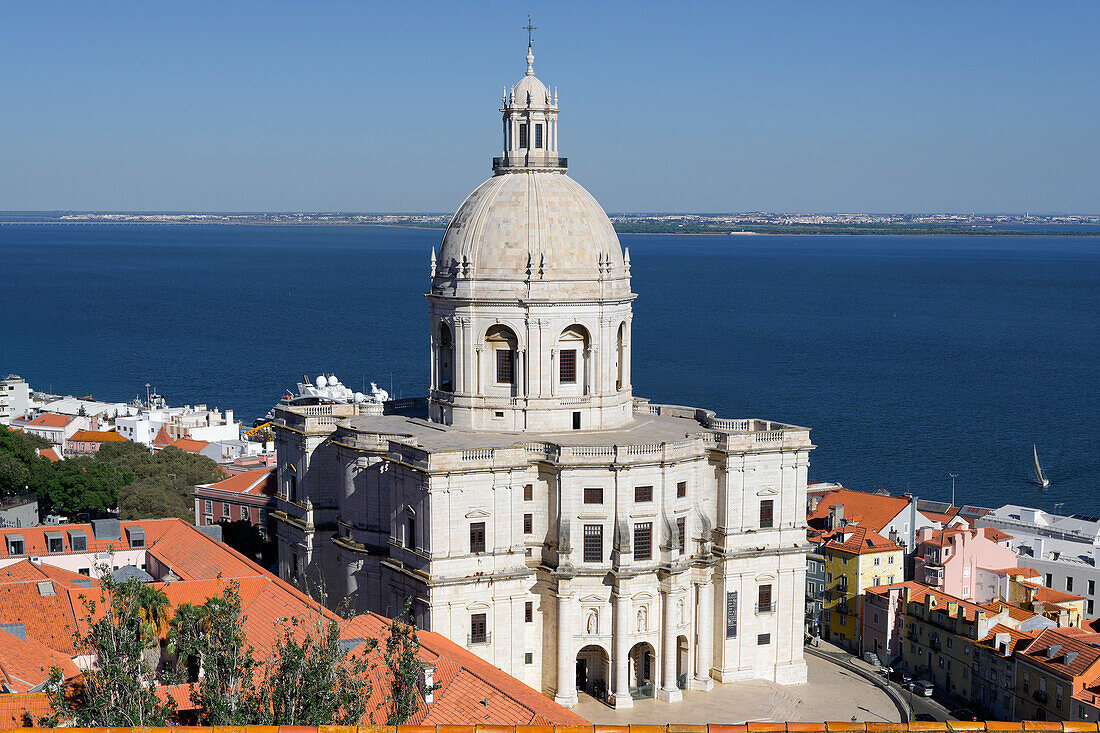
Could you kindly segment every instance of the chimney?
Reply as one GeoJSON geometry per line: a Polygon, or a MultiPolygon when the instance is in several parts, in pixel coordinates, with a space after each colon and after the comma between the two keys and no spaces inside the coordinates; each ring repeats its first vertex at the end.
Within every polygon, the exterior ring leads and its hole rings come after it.
{"type": "Polygon", "coordinates": [[[909,554],[915,549],[917,528],[917,499],[912,493],[907,493],[903,495],[909,502],[909,526],[910,530],[907,534],[906,541],[906,553],[909,554]]]}
{"type": "Polygon", "coordinates": [[[435,687],[434,680],[435,665],[428,663],[423,663],[421,669],[420,685],[423,698],[426,706],[430,706],[433,701],[433,695],[435,687]]]}
{"type": "Polygon", "coordinates": [[[839,504],[829,506],[829,526],[830,530],[835,530],[840,528],[843,526],[844,516],[844,505],[839,504]]]}

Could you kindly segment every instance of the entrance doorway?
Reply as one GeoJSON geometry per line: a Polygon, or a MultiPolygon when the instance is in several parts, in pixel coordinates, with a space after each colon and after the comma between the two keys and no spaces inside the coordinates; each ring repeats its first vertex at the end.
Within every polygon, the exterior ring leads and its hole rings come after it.
{"type": "Polygon", "coordinates": [[[609,676],[609,655],[603,648],[597,645],[587,645],[578,652],[576,663],[576,689],[602,702],[607,702],[609,698],[608,680],[609,676]]]}
{"type": "Polygon", "coordinates": [[[656,687],[654,675],[656,670],[655,653],[652,645],[647,642],[640,642],[630,649],[628,660],[628,679],[629,693],[633,699],[651,698],[655,696],[656,687]]]}

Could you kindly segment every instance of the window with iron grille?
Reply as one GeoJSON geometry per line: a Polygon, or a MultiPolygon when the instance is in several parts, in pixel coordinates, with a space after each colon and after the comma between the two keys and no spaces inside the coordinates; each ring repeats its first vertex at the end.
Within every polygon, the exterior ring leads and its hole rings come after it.
{"type": "Polygon", "coordinates": [[[533,602],[529,601],[525,603],[524,614],[524,620],[527,624],[533,621],[533,602]]]}
{"type": "Polygon", "coordinates": [[[485,536],[485,522],[476,522],[470,524],[470,551],[474,553],[480,552],[484,552],[486,547],[485,536]]]}
{"type": "Polygon", "coordinates": [[[524,663],[529,665],[533,663],[533,652],[526,652],[524,656],[524,663]]]}
{"type": "Polygon", "coordinates": [[[736,591],[727,592],[726,615],[726,638],[733,638],[737,636],[737,616],[738,594],[736,591]]]}
{"type": "Polygon", "coordinates": [[[568,349],[560,351],[559,362],[559,382],[563,384],[573,384],[577,382],[576,363],[576,359],[577,353],[575,349],[568,349]]]}
{"type": "Polygon", "coordinates": [[[685,554],[686,548],[686,517],[681,517],[676,520],[678,539],[678,545],[680,554],[685,554]]]}
{"type": "Polygon", "coordinates": [[[533,514],[523,514],[523,530],[524,534],[531,534],[533,531],[533,514]]]}
{"type": "Polygon", "coordinates": [[[528,484],[523,487],[523,501],[531,501],[533,498],[533,485],[528,484]]]}
{"type": "Polygon", "coordinates": [[[687,489],[687,481],[682,481],[677,483],[677,490],[676,494],[677,498],[682,498],[686,497],[687,489]]]}
{"type": "Polygon", "coordinates": [[[772,584],[763,584],[758,587],[758,612],[767,612],[773,610],[772,599],[772,584]]]}
{"type": "Polygon", "coordinates": [[[585,504],[603,504],[603,488],[585,488],[583,494],[583,500],[585,504]]]}
{"type": "Polygon", "coordinates": [[[535,148],[540,150],[543,146],[542,144],[543,140],[543,124],[535,124],[535,148]]]}
{"type": "Polygon", "coordinates": [[[653,486],[637,486],[635,489],[635,502],[651,502],[653,499],[653,486]]]}
{"type": "Polygon", "coordinates": [[[496,382],[499,384],[514,384],[515,380],[515,352],[509,349],[498,349],[496,352],[496,382]]]}
{"type": "Polygon", "coordinates": [[[583,546],[583,553],[585,562],[599,563],[603,562],[603,526],[599,524],[594,525],[584,525],[583,546]]]}
{"type": "Polygon", "coordinates": [[[519,148],[524,148],[524,149],[528,147],[528,131],[527,124],[521,123],[519,126],[519,148]]]}
{"type": "Polygon", "coordinates": [[[762,528],[769,528],[773,527],[773,522],[774,500],[762,500],[760,503],[760,519],[759,526],[762,528]]]}
{"type": "Polygon", "coordinates": [[[470,643],[485,643],[487,640],[486,614],[480,613],[471,615],[471,622],[470,643]]]}
{"type": "Polygon", "coordinates": [[[766,633],[764,634],[759,634],[757,641],[758,645],[770,645],[770,633],[766,633]]]}
{"type": "Polygon", "coordinates": [[[646,522],[644,523],[635,523],[634,530],[633,556],[635,560],[647,560],[651,559],[652,553],[652,522],[646,522]]]}

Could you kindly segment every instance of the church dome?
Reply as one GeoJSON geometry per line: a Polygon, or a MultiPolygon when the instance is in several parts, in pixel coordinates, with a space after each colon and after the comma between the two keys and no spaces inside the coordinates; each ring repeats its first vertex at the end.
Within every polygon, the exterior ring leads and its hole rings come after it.
{"type": "Polygon", "coordinates": [[[526,106],[528,103],[533,106],[544,106],[550,103],[549,92],[546,86],[535,75],[526,75],[512,88],[512,97],[516,106],[526,106]]]}
{"type": "Polygon", "coordinates": [[[544,171],[502,173],[491,178],[475,190],[456,212],[442,240],[436,272],[436,277],[451,280],[570,283],[555,294],[566,297],[597,297],[629,292],[629,277],[618,238],[607,215],[591,194],[566,174],[544,171]]]}

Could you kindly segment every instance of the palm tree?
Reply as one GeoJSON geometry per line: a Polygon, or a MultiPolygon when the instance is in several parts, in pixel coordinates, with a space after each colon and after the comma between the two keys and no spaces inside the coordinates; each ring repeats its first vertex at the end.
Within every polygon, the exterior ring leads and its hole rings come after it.
{"type": "Polygon", "coordinates": [[[185,672],[187,680],[192,682],[197,681],[201,660],[201,651],[204,646],[203,641],[210,635],[210,614],[205,606],[197,606],[187,603],[179,606],[170,622],[167,637],[167,653],[174,658],[177,672],[185,672]]]}
{"type": "Polygon", "coordinates": [[[170,604],[165,592],[150,585],[143,585],[136,598],[136,610],[140,624],[140,635],[146,640],[159,639],[168,626],[170,604]]]}

